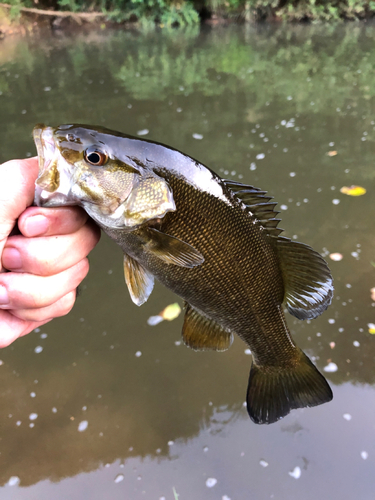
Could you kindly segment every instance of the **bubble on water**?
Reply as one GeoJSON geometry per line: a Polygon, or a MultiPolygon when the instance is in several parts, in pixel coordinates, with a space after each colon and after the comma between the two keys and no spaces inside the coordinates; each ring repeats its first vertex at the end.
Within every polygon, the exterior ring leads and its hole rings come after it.
{"type": "Polygon", "coordinates": [[[294,471],[289,471],[288,474],[292,477],[296,479],[300,478],[301,474],[301,470],[300,467],[296,466],[293,470],[294,471]]]}
{"type": "Polygon", "coordinates": [[[268,462],[267,462],[264,460],[260,460],[259,464],[263,467],[267,467],[269,465],[268,462]]]}
{"type": "Polygon", "coordinates": [[[250,170],[254,171],[257,168],[256,163],[252,162],[250,165],[250,170]]]}
{"type": "Polygon", "coordinates": [[[81,421],[78,426],[78,431],[81,432],[85,431],[87,429],[88,425],[88,421],[86,420],[82,421],[81,421]]]}
{"type": "Polygon", "coordinates": [[[142,352],[141,351],[137,351],[135,354],[136,357],[140,357],[142,354],[142,352]]]}
{"type": "Polygon", "coordinates": [[[8,481],[8,486],[16,486],[20,484],[20,478],[17,476],[11,476],[9,480],[8,481]]]}
{"type": "Polygon", "coordinates": [[[2,360],[0,360],[0,366],[4,364],[2,360]]]}
{"type": "Polygon", "coordinates": [[[361,454],[362,459],[365,460],[368,458],[368,452],[364,451],[362,451],[361,454]]]}
{"type": "Polygon", "coordinates": [[[179,107],[175,110],[179,113],[182,112],[182,108],[179,107]]]}
{"type": "Polygon", "coordinates": [[[249,349],[245,349],[244,352],[246,355],[251,355],[251,350],[249,349]]]}
{"type": "Polygon", "coordinates": [[[222,500],[231,500],[231,498],[226,495],[223,495],[222,498],[222,500]]]}
{"type": "Polygon", "coordinates": [[[284,204],[282,204],[281,206],[280,204],[280,209],[283,210],[287,210],[288,208],[288,206],[284,204]]]}
{"type": "Polygon", "coordinates": [[[46,88],[45,86],[43,90],[47,92],[51,90],[51,87],[50,86],[46,86],[46,88]]]}
{"type": "Polygon", "coordinates": [[[335,319],[331,319],[333,318],[329,319],[328,320],[329,325],[330,324],[334,324],[335,323],[335,319]]]}
{"type": "Polygon", "coordinates": [[[43,347],[41,346],[37,346],[36,348],[35,346],[34,352],[37,353],[41,353],[43,351],[43,347]]]}
{"type": "Polygon", "coordinates": [[[290,172],[289,176],[291,177],[295,177],[296,175],[296,173],[294,172],[290,172]]]}
{"type": "Polygon", "coordinates": [[[35,424],[34,423],[30,423],[29,426],[31,428],[33,428],[35,424]]]}
{"type": "Polygon", "coordinates": [[[16,425],[19,426],[21,425],[22,421],[20,421],[20,420],[16,422],[16,425]]]}
{"type": "Polygon", "coordinates": [[[36,393],[35,392],[31,392],[30,395],[30,397],[35,398],[36,397],[36,393]]]}
{"type": "Polygon", "coordinates": [[[209,449],[206,445],[203,449],[204,452],[207,452],[209,449]]]}
{"type": "Polygon", "coordinates": [[[343,413],[343,418],[348,421],[349,421],[353,418],[352,417],[350,414],[346,413],[344,415],[343,413]]]}
{"type": "Polygon", "coordinates": [[[356,347],[359,347],[360,345],[361,344],[357,341],[353,341],[353,345],[356,347]]]}
{"type": "Polygon", "coordinates": [[[55,407],[53,407],[52,410],[53,413],[57,413],[57,408],[55,407]]]}
{"type": "Polygon", "coordinates": [[[208,478],[206,481],[206,485],[209,489],[210,488],[216,485],[217,483],[217,479],[213,478],[208,478]]]}
{"type": "Polygon", "coordinates": [[[264,153],[260,153],[256,155],[256,159],[260,160],[265,158],[265,154],[264,153]]]}
{"type": "Polygon", "coordinates": [[[354,258],[358,258],[359,257],[359,253],[357,252],[351,252],[351,254],[354,258]]]}
{"type": "Polygon", "coordinates": [[[338,370],[338,366],[335,363],[332,362],[328,363],[329,364],[322,369],[326,372],[332,373],[337,371],[338,370]]]}
{"type": "Polygon", "coordinates": [[[202,134],[194,133],[193,132],[192,137],[197,140],[201,140],[203,139],[203,135],[202,134]]]}
{"type": "Polygon", "coordinates": [[[334,205],[338,205],[340,202],[340,200],[338,199],[333,199],[332,202],[334,205]]]}
{"type": "Polygon", "coordinates": [[[42,333],[40,336],[41,339],[43,339],[47,338],[48,334],[47,336],[47,333],[42,333]]]}
{"type": "Polygon", "coordinates": [[[144,129],[137,131],[137,135],[142,136],[146,135],[150,132],[149,131],[148,129],[144,129]]]}
{"type": "Polygon", "coordinates": [[[170,440],[169,442],[168,440],[168,446],[170,446],[174,445],[174,441],[170,440]]]}
{"type": "Polygon", "coordinates": [[[118,483],[124,480],[124,476],[123,474],[119,474],[115,477],[114,482],[117,483],[118,483]]]}
{"type": "Polygon", "coordinates": [[[289,101],[293,99],[293,97],[291,96],[287,96],[287,100],[289,101]]]}
{"type": "Polygon", "coordinates": [[[32,413],[29,415],[29,419],[32,420],[36,420],[38,418],[38,414],[36,413],[32,413]]]}

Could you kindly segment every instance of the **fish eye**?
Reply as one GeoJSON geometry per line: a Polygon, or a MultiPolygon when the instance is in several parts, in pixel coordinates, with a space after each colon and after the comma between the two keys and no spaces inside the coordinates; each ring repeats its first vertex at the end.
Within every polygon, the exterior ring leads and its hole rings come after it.
{"type": "Polygon", "coordinates": [[[84,153],[84,157],[87,162],[92,165],[97,166],[103,166],[108,160],[108,155],[103,151],[102,151],[96,147],[89,147],[84,153]]]}

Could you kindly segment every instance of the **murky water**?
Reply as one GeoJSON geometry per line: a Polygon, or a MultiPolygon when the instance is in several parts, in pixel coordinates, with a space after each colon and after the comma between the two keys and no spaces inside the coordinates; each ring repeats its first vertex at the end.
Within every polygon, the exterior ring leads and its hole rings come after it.
{"type": "Polygon", "coordinates": [[[126,32],[50,36],[28,40],[6,39],[0,42],[0,161],[35,153],[30,131],[37,121],[52,125],[74,122],[97,124],[164,142],[191,155],[223,175],[268,190],[279,203],[286,235],[305,242],[327,256],[335,279],[335,298],[329,310],[310,324],[287,318],[295,339],[321,369],[336,365],[337,371],[324,372],[334,389],[334,401],[318,408],[298,410],[272,426],[256,426],[248,418],[244,403],[250,359],[238,337],[227,353],[194,353],[180,342],[181,318],[150,327],[146,321],[177,298],[159,285],[141,309],[132,304],[123,280],[121,251],[105,237],[90,257],[91,270],[72,314],[47,325],[0,352],[0,479],[2,500],[90,498],[175,500],[200,499],[315,499],[374,499],[375,433],[375,337],[367,331],[375,319],[375,306],[369,291],[375,284],[374,190],[375,170],[375,27],[350,25],[344,27],[232,28],[211,31],[138,34],[126,32]],[[341,194],[340,187],[354,184],[367,188],[367,194],[358,198],[341,194]],[[328,253],[341,252],[342,261],[330,261],[328,253]]]}

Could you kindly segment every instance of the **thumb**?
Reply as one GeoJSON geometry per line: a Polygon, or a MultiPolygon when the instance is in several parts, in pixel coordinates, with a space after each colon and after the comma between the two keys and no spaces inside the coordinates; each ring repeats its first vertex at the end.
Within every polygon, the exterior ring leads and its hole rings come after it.
{"type": "Polygon", "coordinates": [[[38,174],[38,159],[35,157],[30,159],[18,160],[11,160],[0,165],[0,257],[2,254],[3,248],[7,238],[21,213],[33,202],[35,188],[34,184],[38,174]]]}

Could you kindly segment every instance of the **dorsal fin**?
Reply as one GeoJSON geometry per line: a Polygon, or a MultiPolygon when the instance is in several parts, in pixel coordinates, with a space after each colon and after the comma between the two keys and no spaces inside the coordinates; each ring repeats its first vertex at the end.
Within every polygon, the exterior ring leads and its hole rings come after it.
{"type": "Polygon", "coordinates": [[[313,319],[325,311],[332,301],[333,291],[333,282],[331,274],[327,264],[321,255],[307,245],[298,242],[292,241],[289,238],[281,237],[277,239],[277,248],[281,270],[283,275],[285,294],[284,300],[290,313],[299,319],[313,319]]]}
{"type": "Polygon", "coordinates": [[[243,203],[247,208],[258,220],[270,236],[276,237],[284,230],[277,228],[277,226],[281,219],[276,218],[279,212],[274,209],[277,204],[276,202],[269,202],[274,198],[267,196],[267,192],[253,186],[247,185],[231,180],[223,179],[225,186],[231,191],[233,195],[243,203]]]}

